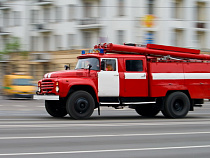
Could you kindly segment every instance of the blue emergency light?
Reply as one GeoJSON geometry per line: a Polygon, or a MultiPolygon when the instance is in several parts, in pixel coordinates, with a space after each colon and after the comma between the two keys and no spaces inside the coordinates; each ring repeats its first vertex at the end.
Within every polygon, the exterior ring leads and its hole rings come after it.
{"type": "Polygon", "coordinates": [[[82,50],[82,55],[86,54],[85,53],[85,50],[82,50]]]}
{"type": "Polygon", "coordinates": [[[102,54],[104,54],[104,49],[100,49],[99,53],[102,54]]]}
{"type": "Polygon", "coordinates": [[[83,55],[88,54],[98,54],[103,55],[104,53],[104,49],[91,49],[91,51],[90,49],[88,53],[85,52],[85,50],[82,50],[81,54],[83,55]]]}

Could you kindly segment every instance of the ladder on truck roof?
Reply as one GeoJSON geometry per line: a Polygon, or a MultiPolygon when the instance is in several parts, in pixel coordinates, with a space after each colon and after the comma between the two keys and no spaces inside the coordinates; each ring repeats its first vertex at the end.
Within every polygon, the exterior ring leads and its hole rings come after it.
{"type": "Polygon", "coordinates": [[[196,49],[192,49],[179,47],[168,46],[162,45],[152,44],[148,44],[144,47],[140,46],[139,48],[136,44],[130,44],[120,45],[109,43],[105,43],[103,44],[95,45],[94,48],[97,49],[104,49],[104,52],[107,53],[132,53],[144,55],[153,56],[168,56],[176,58],[189,59],[208,60],[210,60],[210,55],[202,54],[200,54],[200,50],[196,49]]]}

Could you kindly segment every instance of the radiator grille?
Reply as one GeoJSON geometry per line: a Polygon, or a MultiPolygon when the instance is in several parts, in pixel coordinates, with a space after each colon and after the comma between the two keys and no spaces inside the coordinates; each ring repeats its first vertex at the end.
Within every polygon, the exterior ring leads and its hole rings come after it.
{"type": "Polygon", "coordinates": [[[44,80],[46,81],[42,81],[41,86],[41,90],[45,93],[47,93],[52,92],[52,91],[54,87],[54,82],[50,80],[44,80]]]}

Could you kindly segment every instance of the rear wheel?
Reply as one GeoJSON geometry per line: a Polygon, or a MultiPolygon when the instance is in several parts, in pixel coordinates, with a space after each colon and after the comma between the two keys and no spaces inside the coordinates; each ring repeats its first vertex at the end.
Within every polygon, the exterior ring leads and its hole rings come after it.
{"type": "Polygon", "coordinates": [[[170,118],[170,116],[166,113],[164,109],[161,111],[163,115],[167,118],[170,118]]]}
{"type": "Polygon", "coordinates": [[[56,117],[63,117],[67,115],[67,112],[64,106],[60,105],[60,102],[56,100],[45,100],[45,106],[46,110],[51,116],[56,117]]]}
{"type": "Polygon", "coordinates": [[[157,115],[160,111],[160,109],[158,105],[154,104],[146,104],[137,106],[136,107],[135,109],[138,114],[145,117],[153,117],[157,115]]]}
{"type": "Polygon", "coordinates": [[[85,91],[80,91],[82,90],[78,91],[77,91],[70,95],[70,96],[67,101],[66,105],[66,109],[68,113],[72,118],[77,119],[85,119],[89,118],[92,114],[94,110],[95,106],[95,102],[91,94],[85,91]]]}
{"type": "Polygon", "coordinates": [[[186,116],[190,109],[190,101],[188,97],[185,93],[181,92],[175,92],[173,93],[172,93],[166,98],[163,111],[161,112],[165,115],[164,116],[172,118],[182,118],[186,116]]]}

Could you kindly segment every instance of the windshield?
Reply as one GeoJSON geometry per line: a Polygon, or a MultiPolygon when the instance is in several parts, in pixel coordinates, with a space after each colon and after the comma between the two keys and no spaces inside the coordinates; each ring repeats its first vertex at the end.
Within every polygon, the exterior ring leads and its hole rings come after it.
{"type": "Polygon", "coordinates": [[[75,69],[88,69],[89,68],[89,64],[91,64],[92,65],[91,70],[99,70],[99,60],[96,58],[86,58],[84,59],[79,59],[78,61],[75,69]]]}
{"type": "Polygon", "coordinates": [[[32,80],[33,79],[13,79],[13,85],[24,86],[29,86],[33,85],[32,80]]]}

